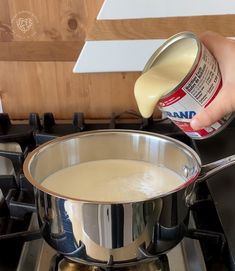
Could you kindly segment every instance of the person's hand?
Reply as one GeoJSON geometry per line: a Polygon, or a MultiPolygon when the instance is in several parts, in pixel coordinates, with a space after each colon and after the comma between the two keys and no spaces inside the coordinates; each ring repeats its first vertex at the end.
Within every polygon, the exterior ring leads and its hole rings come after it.
{"type": "Polygon", "coordinates": [[[190,124],[194,130],[199,130],[209,126],[217,121],[227,114],[233,112],[235,109],[235,42],[232,40],[219,35],[213,32],[205,32],[200,38],[201,40],[217,60],[219,65],[222,77],[222,81],[223,85],[219,93],[209,106],[203,109],[195,115],[190,124]]]}

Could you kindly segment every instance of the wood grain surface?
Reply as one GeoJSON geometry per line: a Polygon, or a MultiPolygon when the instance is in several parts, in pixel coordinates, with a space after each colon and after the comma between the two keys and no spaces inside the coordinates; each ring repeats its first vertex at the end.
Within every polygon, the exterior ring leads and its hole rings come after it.
{"type": "Polygon", "coordinates": [[[98,13],[104,0],[71,0],[65,1],[51,0],[47,1],[43,0],[0,0],[0,41],[27,41],[25,40],[33,41],[55,41],[57,40],[84,41],[88,29],[92,24],[98,13]],[[30,35],[27,39],[27,31],[25,35],[14,25],[19,17],[30,17],[33,21],[33,25],[35,28],[35,35],[30,35]]]}
{"type": "Polygon", "coordinates": [[[85,42],[79,41],[53,41],[55,42],[47,41],[40,41],[36,42],[32,41],[13,41],[11,42],[4,42],[0,43],[0,59],[4,61],[64,61],[75,61],[79,55],[82,48],[85,42]]]}
{"type": "Polygon", "coordinates": [[[93,22],[104,0],[80,0],[62,1],[52,0],[48,1],[40,0],[19,0],[0,0],[0,60],[19,61],[75,61],[77,58],[83,46],[87,31],[93,22]],[[32,24],[30,31],[23,32],[18,24],[19,18],[24,20],[28,18],[31,20],[32,24]]]}
{"type": "Polygon", "coordinates": [[[1,80],[0,94],[3,101],[3,110],[9,113],[11,118],[16,119],[22,119],[27,117],[29,112],[38,112],[41,114],[44,112],[53,112],[58,119],[67,119],[72,117],[73,112],[84,112],[86,118],[98,119],[99,118],[109,118],[112,112],[120,113],[129,109],[136,110],[136,105],[133,93],[133,85],[139,74],[129,73],[85,74],[81,75],[72,73],[73,62],[5,62],[0,62],[1,80]]]}
{"type": "Polygon", "coordinates": [[[207,16],[152,19],[145,20],[105,21],[94,21],[104,0],[66,0],[61,1],[55,0],[0,0],[0,94],[3,104],[3,109],[14,119],[22,119],[27,118],[30,112],[37,112],[41,114],[49,111],[54,113],[57,119],[70,119],[74,111],[83,111],[86,118],[109,118],[113,112],[120,113],[127,110],[138,110],[133,94],[133,86],[140,73],[73,74],[72,70],[76,59],[85,40],[114,39],[163,38],[182,30],[190,30],[199,33],[207,29],[215,30],[225,35],[235,35],[234,20],[234,15],[216,16],[207,16]],[[25,11],[30,14],[33,21],[33,32],[22,32],[17,25],[17,18],[25,19],[23,15],[25,11]]]}
{"type": "Polygon", "coordinates": [[[87,35],[86,40],[121,40],[144,39],[163,39],[182,31],[191,31],[199,35],[203,32],[209,30],[217,32],[225,36],[235,36],[235,29],[234,25],[235,19],[235,15],[214,15],[210,16],[204,16],[182,17],[156,18],[137,19],[115,20],[96,20],[87,35]]]}
{"type": "Polygon", "coordinates": [[[138,74],[125,74],[121,73],[80,75],[72,73],[73,66],[85,39],[88,29],[93,23],[104,0],[76,0],[64,1],[52,0],[48,1],[42,0],[0,0],[0,60],[0,95],[2,99],[4,111],[9,113],[13,119],[22,119],[27,117],[30,112],[37,112],[41,113],[49,111],[53,112],[57,118],[62,119],[71,118],[74,111],[84,111],[86,118],[109,118],[112,112],[118,113],[130,109],[137,109],[133,94],[133,86],[138,74]],[[17,13],[25,10],[35,15],[39,22],[36,34],[29,38],[24,37],[21,33],[12,30],[12,22],[17,13]],[[77,56],[75,56],[77,47],[78,45],[77,56]]]}

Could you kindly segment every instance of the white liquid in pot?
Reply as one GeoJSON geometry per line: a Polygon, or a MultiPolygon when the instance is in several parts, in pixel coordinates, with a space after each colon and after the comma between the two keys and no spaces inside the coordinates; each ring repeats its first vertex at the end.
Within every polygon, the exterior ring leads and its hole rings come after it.
{"type": "Polygon", "coordinates": [[[108,159],[110,160],[100,160],[82,163],[74,166],[63,169],[47,177],[42,183],[45,188],[65,196],[84,200],[103,201],[118,201],[122,202],[127,201],[138,201],[145,200],[170,191],[178,187],[184,183],[183,178],[167,168],[156,166],[150,163],[140,161],[130,160],[108,159]]]}
{"type": "Polygon", "coordinates": [[[160,98],[168,93],[174,89],[184,78],[190,70],[195,60],[196,56],[198,50],[196,40],[192,39],[182,39],[174,44],[157,58],[156,63],[146,72],[141,75],[137,80],[135,84],[134,91],[135,96],[138,106],[140,112],[142,116],[146,118],[150,117],[153,113],[156,105],[160,98]]]}

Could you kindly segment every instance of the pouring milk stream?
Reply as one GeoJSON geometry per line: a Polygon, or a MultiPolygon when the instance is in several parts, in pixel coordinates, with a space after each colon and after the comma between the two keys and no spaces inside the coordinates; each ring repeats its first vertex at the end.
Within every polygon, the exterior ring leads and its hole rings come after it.
{"type": "Polygon", "coordinates": [[[165,95],[174,89],[184,78],[191,68],[194,62],[196,57],[197,47],[196,43],[188,39],[186,39],[174,45],[174,50],[169,51],[169,53],[159,58],[155,65],[146,72],[141,75],[137,80],[135,84],[134,92],[135,96],[141,115],[146,118],[150,117],[153,113],[156,106],[161,97],[165,95]]]}

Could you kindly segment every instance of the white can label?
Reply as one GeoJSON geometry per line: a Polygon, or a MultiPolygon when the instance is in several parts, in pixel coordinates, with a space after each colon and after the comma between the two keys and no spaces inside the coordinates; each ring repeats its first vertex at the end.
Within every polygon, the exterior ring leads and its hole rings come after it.
{"type": "Polygon", "coordinates": [[[189,136],[195,138],[202,138],[212,134],[222,127],[227,120],[230,116],[230,115],[220,120],[215,123],[210,127],[198,131],[194,131],[190,126],[190,122],[194,115],[201,110],[201,108],[207,107],[213,100],[215,98],[222,86],[222,81],[221,76],[218,65],[214,57],[210,53],[202,43],[202,48],[198,63],[197,64],[189,79],[185,82],[172,94],[167,97],[163,98],[159,101],[159,107],[164,113],[169,118],[181,129],[189,136]]]}

